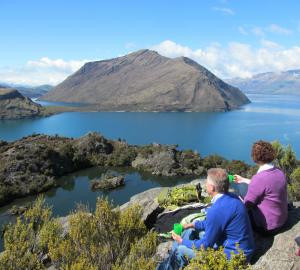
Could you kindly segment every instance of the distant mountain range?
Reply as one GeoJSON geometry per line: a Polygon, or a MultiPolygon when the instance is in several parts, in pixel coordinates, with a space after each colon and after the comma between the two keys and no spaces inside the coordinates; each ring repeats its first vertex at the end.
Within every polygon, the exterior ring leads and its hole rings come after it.
{"type": "Polygon", "coordinates": [[[11,84],[5,83],[0,82],[0,85],[18,90],[23,96],[31,98],[37,98],[41,96],[46,94],[47,92],[53,88],[53,86],[45,84],[46,85],[34,86],[26,86],[15,84],[11,84]]]}
{"type": "Polygon", "coordinates": [[[296,70],[292,70],[281,72],[271,72],[263,73],[255,75],[251,78],[247,79],[235,78],[227,80],[225,81],[237,87],[246,93],[250,93],[271,94],[281,94],[296,95],[300,95],[300,69],[296,70]]]}
{"type": "Polygon", "coordinates": [[[223,111],[235,109],[251,101],[237,88],[231,86],[218,78],[208,70],[189,58],[181,57],[173,59],[161,56],[157,52],[149,50],[141,50],[121,57],[106,60],[87,63],[76,72],[46,94],[40,99],[51,101],[76,102],[95,104],[98,110],[121,111],[223,111]]]}

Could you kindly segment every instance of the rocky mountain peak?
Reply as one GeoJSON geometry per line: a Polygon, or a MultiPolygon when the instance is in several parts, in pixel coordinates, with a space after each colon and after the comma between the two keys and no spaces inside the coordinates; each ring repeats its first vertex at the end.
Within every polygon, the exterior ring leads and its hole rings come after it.
{"type": "Polygon", "coordinates": [[[140,50],[124,56],[111,59],[87,63],[75,73],[45,95],[42,99],[53,101],[76,102],[96,104],[99,110],[104,110],[117,111],[121,110],[128,111],[222,111],[234,109],[244,104],[249,102],[246,96],[239,91],[239,89],[232,87],[216,77],[216,76],[196,62],[186,57],[172,58],[165,57],[152,50],[140,50]]]}

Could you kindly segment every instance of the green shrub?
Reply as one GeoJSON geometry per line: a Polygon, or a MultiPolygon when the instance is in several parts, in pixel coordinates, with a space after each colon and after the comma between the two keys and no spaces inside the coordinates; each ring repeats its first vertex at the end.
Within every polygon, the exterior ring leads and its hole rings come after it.
{"type": "Polygon", "coordinates": [[[219,167],[224,166],[225,163],[226,165],[226,159],[218,155],[214,154],[215,155],[210,155],[205,157],[202,161],[202,165],[207,169],[219,167]]]}
{"type": "Polygon", "coordinates": [[[275,166],[279,167],[286,175],[289,181],[292,172],[293,172],[297,165],[297,161],[295,153],[289,144],[287,147],[282,146],[279,141],[275,141],[271,143],[275,151],[275,158],[274,162],[275,166]]]}
{"type": "Polygon", "coordinates": [[[222,247],[216,250],[209,248],[206,250],[202,249],[198,251],[196,251],[196,255],[194,259],[193,258],[185,269],[186,270],[240,270],[251,269],[247,262],[244,254],[240,249],[238,254],[232,254],[230,260],[228,260],[223,248],[222,247]]]}
{"type": "MultiPolygon", "coordinates": [[[[185,205],[192,202],[198,202],[199,200],[197,192],[195,185],[185,185],[187,186],[176,187],[163,190],[158,196],[157,200],[160,206],[170,209],[176,208],[179,206],[185,205]]],[[[201,197],[201,202],[206,203],[210,202],[210,198],[206,197],[202,198],[201,197]]]]}
{"type": "Polygon", "coordinates": [[[50,221],[51,209],[44,205],[44,201],[42,197],[39,197],[34,205],[24,213],[24,218],[18,217],[15,224],[7,226],[4,236],[4,246],[5,250],[0,257],[0,269],[12,270],[19,269],[44,269],[43,264],[39,261],[38,256],[42,250],[41,246],[38,243],[38,234],[43,226],[50,221]]]}
{"type": "Polygon", "coordinates": [[[41,260],[42,254],[48,254],[52,262],[58,269],[67,270],[92,270],[125,269],[121,267],[126,265],[126,269],[142,269],[146,270],[155,269],[155,263],[153,259],[156,250],[157,242],[157,237],[156,233],[148,232],[144,224],[141,220],[141,209],[137,206],[133,206],[122,211],[118,209],[113,209],[112,205],[105,199],[98,199],[95,212],[91,214],[85,207],[79,207],[73,214],[68,217],[68,233],[63,235],[63,229],[60,223],[55,219],[51,217],[51,209],[44,204],[44,198],[39,198],[32,207],[25,212],[22,218],[17,218],[16,224],[10,224],[7,228],[4,235],[4,244],[5,250],[0,257],[0,269],[12,270],[19,269],[26,269],[31,270],[42,269],[46,269],[41,260]]]}
{"type": "Polygon", "coordinates": [[[229,174],[233,174],[244,175],[246,174],[250,167],[249,165],[242,161],[238,160],[233,160],[229,162],[228,163],[225,168],[229,174]]]}
{"type": "Polygon", "coordinates": [[[300,167],[297,167],[292,173],[290,177],[290,182],[288,185],[288,189],[289,199],[293,200],[294,201],[299,201],[300,199],[300,167]]]}

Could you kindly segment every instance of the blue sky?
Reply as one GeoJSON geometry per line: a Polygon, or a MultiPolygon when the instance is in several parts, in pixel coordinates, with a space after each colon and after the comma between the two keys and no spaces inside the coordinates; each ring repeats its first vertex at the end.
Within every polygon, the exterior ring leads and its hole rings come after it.
{"type": "Polygon", "coordinates": [[[154,49],[165,56],[174,57],[184,55],[192,58],[208,68],[222,78],[235,77],[249,77],[255,73],[269,71],[278,71],[300,67],[300,1],[292,0],[281,1],[277,0],[239,0],[185,1],[181,0],[139,1],[115,1],[67,0],[63,1],[51,0],[0,0],[0,7],[0,81],[29,84],[58,83],[81,66],[84,62],[116,57],[143,48],[154,49]]]}

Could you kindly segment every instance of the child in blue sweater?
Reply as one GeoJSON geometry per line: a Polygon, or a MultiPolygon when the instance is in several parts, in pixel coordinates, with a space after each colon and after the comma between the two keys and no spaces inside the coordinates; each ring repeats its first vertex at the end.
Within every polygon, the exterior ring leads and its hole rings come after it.
{"type": "Polygon", "coordinates": [[[172,236],[175,241],[173,245],[173,253],[174,251],[180,268],[187,264],[186,258],[190,259],[196,256],[192,248],[200,249],[202,245],[205,248],[222,246],[229,260],[232,252],[237,253],[236,244],[238,244],[240,248],[245,254],[249,262],[254,250],[254,242],[253,235],[247,211],[244,205],[236,195],[228,193],[229,183],[226,171],[219,168],[209,169],[206,184],[207,192],[213,197],[212,201],[213,205],[207,210],[207,218],[203,221],[197,221],[194,223],[184,225],[185,230],[181,236],[177,235],[173,232],[172,236]],[[199,232],[204,230],[204,234],[199,240],[192,240],[191,236],[194,230],[199,232]]]}

